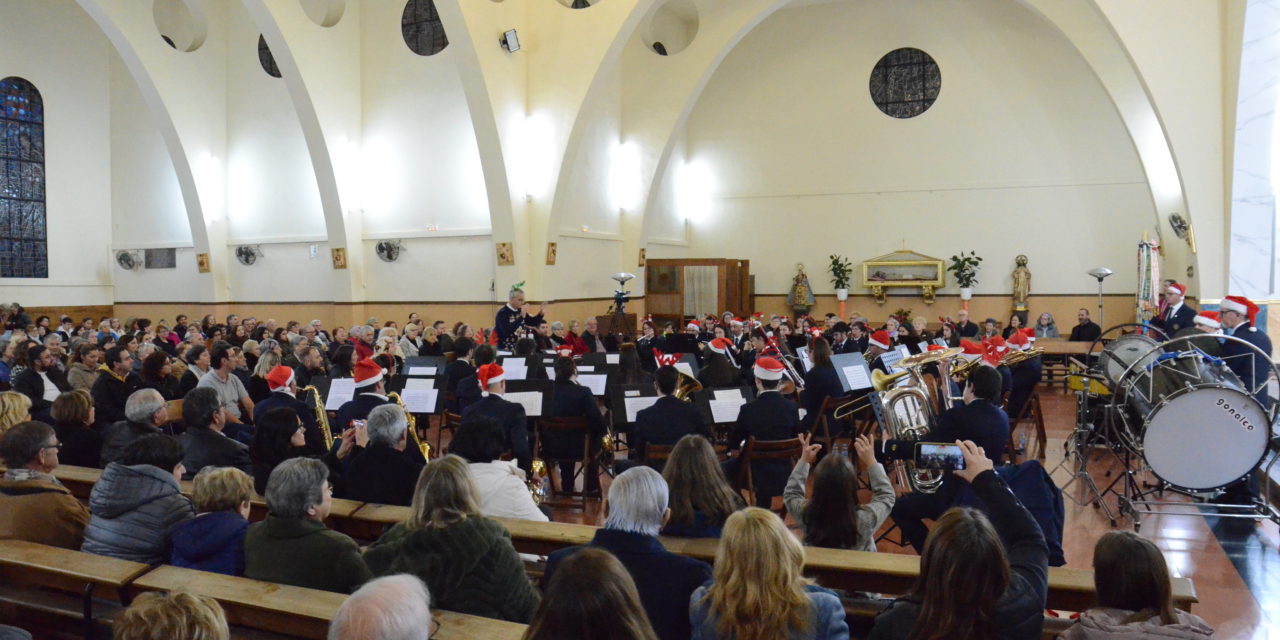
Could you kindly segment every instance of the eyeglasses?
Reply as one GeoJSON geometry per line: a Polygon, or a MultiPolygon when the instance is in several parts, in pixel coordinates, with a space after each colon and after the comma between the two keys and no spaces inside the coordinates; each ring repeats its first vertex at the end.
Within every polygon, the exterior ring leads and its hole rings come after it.
{"type": "Polygon", "coordinates": [[[55,449],[60,451],[64,446],[62,442],[57,442],[52,445],[46,445],[40,448],[42,449],[55,449]]]}

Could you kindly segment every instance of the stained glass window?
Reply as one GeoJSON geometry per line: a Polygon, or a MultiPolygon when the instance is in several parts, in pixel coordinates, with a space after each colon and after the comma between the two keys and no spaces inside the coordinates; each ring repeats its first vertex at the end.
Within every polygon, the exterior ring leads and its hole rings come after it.
{"type": "Polygon", "coordinates": [[[912,48],[901,48],[886,54],[876,65],[872,72],[870,80],[870,91],[873,101],[882,112],[896,118],[910,118],[920,115],[930,108],[937,98],[940,91],[941,80],[939,67],[932,57],[924,51],[912,48]]]}
{"type": "Polygon", "coordinates": [[[42,99],[38,90],[28,81],[15,77],[0,79],[0,277],[48,278],[46,219],[45,159],[42,99]]]}
{"type": "Polygon", "coordinates": [[[406,4],[402,17],[402,34],[408,47],[416,54],[426,56],[435,55],[447,47],[449,42],[436,7],[433,0],[409,0],[406,4]]]}

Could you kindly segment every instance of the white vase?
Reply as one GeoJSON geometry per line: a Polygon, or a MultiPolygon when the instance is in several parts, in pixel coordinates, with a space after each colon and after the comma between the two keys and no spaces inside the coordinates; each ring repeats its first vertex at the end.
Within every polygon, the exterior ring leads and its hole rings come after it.
{"type": "Polygon", "coordinates": [[[961,299],[966,301],[970,300],[973,296],[973,287],[961,287],[960,290],[960,295],[961,299]]]}
{"type": "Polygon", "coordinates": [[[839,288],[835,290],[836,296],[838,301],[843,301],[847,300],[849,290],[846,288],[839,288]]]}

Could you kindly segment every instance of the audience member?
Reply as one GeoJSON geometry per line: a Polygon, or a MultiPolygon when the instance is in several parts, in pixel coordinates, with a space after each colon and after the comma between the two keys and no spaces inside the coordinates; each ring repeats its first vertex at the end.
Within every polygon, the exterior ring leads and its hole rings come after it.
{"type": "Polygon", "coordinates": [[[656,634],[642,605],[635,582],[620,561],[609,552],[601,549],[588,547],[575,552],[562,561],[554,579],[549,579],[545,596],[522,640],[559,640],[567,637],[582,640],[657,640],[663,636],[656,634]]]}
{"type": "Polygon", "coordinates": [[[970,440],[960,443],[966,467],[951,474],[969,483],[991,517],[973,509],[953,508],[941,516],[929,533],[922,552],[919,576],[909,593],[878,614],[869,639],[942,638],[973,640],[992,638],[1040,638],[1047,590],[1048,551],[1044,536],[1034,518],[993,471],[993,462],[981,448],[970,440]]]}
{"type": "Polygon", "coordinates": [[[75,389],[61,394],[54,402],[51,411],[55,430],[62,447],[59,452],[60,462],[74,466],[99,467],[103,438],[93,427],[95,410],[89,392],[79,389],[75,389]]]}
{"type": "Polygon", "coordinates": [[[850,637],[843,606],[836,594],[813,584],[802,576],[805,553],[804,548],[778,517],[765,509],[747,508],[732,515],[726,522],[717,552],[711,582],[698,588],[691,597],[690,612],[694,640],[768,640],[780,638],[827,640],[841,640],[850,637]]]}
{"type": "MultiPolygon", "coordinates": [[[[702,561],[674,554],[666,550],[659,541],[657,536],[669,517],[667,484],[657,472],[648,467],[640,466],[628,470],[617,476],[609,488],[607,518],[603,528],[597,530],[592,540],[585,548],[599,548],[614,554],[634,580],[642,605],[658,637],[665,640],[690,637],[691,630],[689,609],[691,595],[711,577],[711,567],[702,561]]],[[[549,556],[544,577],[545,584],[553,584],[561,567],[584,546],[556,551],[549,556]]]]}
{"type": "Polygon", "coordinates": [[[146,592],[139,595],[113,622],[114,640],[230,640],[230,633],[224,612],[216,600],[210,597],[194,595],[186,591],[177,590],[168,593],[156,592],[146,592]]]}
{"type": "Polygon", "coordinates": [[[184,396],[192,390],[196,388],[199,383],[210,371],[211,357],[207,348],[202,344],[194,344],[186,351],[185,360],[188,366],[179,383],[179,393],[184,396]]]}
{"type": "Polygon", "coordinates": [[[82,551],[148,564],[159,564],[167,559],[166,545],[169,532],[173,527],[194,517],[195,511],[189,499],[182,495],[179,482],[183,474],[183,450],[177,439],[167,435],[150,435],[130,443],[124,450],[119,461],[108,465],[92,488],[89,500],[91,518],[85,532],[82,551]]]}
{"type": "Polygon", "coordinates": [[[0,456],[7,468],[0,482],[0,527],[0,539],[16,539],[70,549],[79,549],[90,517],[89,511],[52,474],[59,464],[59,442],[53,429],[41,422],[24,422],[11,428],[0,437],[0,456]]]}
{"type": "MultiPolygon", "coordinates": [[[[219,341],[213,343],[210,349],[210,372],[199,380],[196,388],[210,388],[214,390],[225,413],[226,423],[238,425],[247,421],[253,412],[253,402],[249,397],[241,379],[233,372],[237,365],[237,352],[229,343],[219,341]]],[[[238,434],[241,430],[236,426],[233,430],[238,434]]]]}
{"type": "Polygon", "coordinates": [[[662,531],[663,535],[691,537],[719,537],[726,519],[734,512],[745,506],[740,495],[733,490],[726,478],[710,442],[700,435],[685,435],[674,447],[662,473],[670,489],[671,517],[662,531]]]}
{"type": "Polygon", "coordinates": [[[15,391],[0,392],[0,434],[2,434],[14,425],[31,420],[31,400],[26,396],[15,391]]]}
{"type": "Polygon", "coordinates": [[[82,342],[73,349],[73,357],[67,373],[67,380],[73,389],[82,389],[90,392],[99,375],[99,368],[102,352],[94,342],[82,342]]]}
{"type": "MultiPolygon", "coordinates": [[[[685,436],[707,432],[697,409],[692,403],[682,401],[674,396],[680,380],[679,372],[672,366],[661,366],[654,373],[654,387],[659,397],[651,406],[637,412],[634,428],[629,438],[628,445],[636,460],[645,460],[646,448],[649,444],[672,446],[685,436]]],[[[660,472],[663,467],[663,461],[657,460],[650,464],[660,472]]]]}
{"type": "Polygon", "coordinates": [[[346,476],[346,497],[356,501],[402,506],[409,506],[413,500],[415,483],[424,466],[405,454],[408,443],[407,415],[404,409],[395,404],[385,404],[375,407],[368,415],[367,421],[368,447],[358,448],[351,454],[346,476]]]}
{"type": "Polygon", "coordinates": [[[43,345],[36,344],[27,349],[27,361],[30,366],[12,379],[12,389],[27,396],[31,401],[31,414],[35,420],[52,424],[51,409],[53,402],[63,392],[71,389],[64,375],[57,366],[55,355],[43,345]]]}
{"type": "Polygon", "coordinates": [[[450,443],[449,452],[466,460],[476,489],[476,496],[481,514],[490,517],[513,518],[548,522],[549,518],[534,501],[526,483],[525,473],[517,467],[514,461],[504,461],[499,458],[507,450],[504,433],[500,425],[489,418],[473,418],[464,421],[455,432],[450,443]]]}
{"type": "Polygon", "coordinates": [[[239,469],[227,467],[206,467],[195,475],[191,500],[197,513],[196,517],[175,527],[169,536],[170,548],[169,564],[177,566],[230,575],[242,575],[244,567],[244,539],[248,524],[250,501],[254,493],[251,478],[239,469]]]}
{"type": "Polygon", "coordinates": [[[178,380],[173,377],[170,356],[163,351],[156,350],[147,355],[143,360],[141,370],[139,374],[139,388],[149,388],[157,390],[165,400],[173,400],[178,398],[178,380]]]}
{"type": "Polygon", "coordinates": [[[1077,316],[1078,324],[1071,329],[1069,341],[1079,341],[1092,342],[1098,339],[1102,333],[1102,328],[1091,320],[1088,309],[1082,308],[1078,310],[1077,316]]]}
{"type": "Polygon", "coordinates": [[[540,598],[526,576],[523,563],[513,546],[508,532],[499,524],[482,516],[476,501],[474,485],[465,461],[458,456],[450,455],[428,462],[418,479],[408,519],[395,525],[367,550],[365,559],[374,575],[411,573],[424,580],[440,609],[523,623],[529,622],[540,598]]]}
{"type": "Polygon", "coordinates": [[[811,444],[808,436],[801,434],[802,456],[793,470],[784,493],[784,501],[788,514],[803,528],[803,539],[807,545],[875,552],[875,534],[889,515],[895,500],[895,492],[882,465],[875,459],[873,442],[865,434],[853,441],[858,463],[857,469],[846,456],[830,453],[817,465],[814,479],[812,500],[805,500],[805,487],[811,467],[822,445],[811,444]],[[867,505],[860,505],[858,495],[858,469],[866,470],[873,498],[867,505]]]}
{"type": "Polygon", "coordinates": [[[430,608],[430,596],[424,583],[412,574],[398,574],[371,580],[348,597],[339,608],[329,627],[328,640],[426,640],[434,635],[439,626],[432,618],[430,608]]]}
{"type": "MultiPolygon", "coordinates": [[[[305,430],[295,412],[286,407],[275,407],[264,413],[260,404],[256,409],[258,419],[250,452],[255,491],[264,496],[272,470],[283,461],[295,457],[314,457],[305,446],[305,430]]],[[[329,469],[329,477],[335,496],[345,496],[345,485],[342,480],[341,462],[358,444],[357,430],[364,436],[364,429],[352,428],[342,435],[336,450],[326,451],[321,459],[329,469]]]]}
{"type": "Polygon", "coordinates": [[[106,351],[103,364],[99,368],[100,374],[91,391],[95,409],[95,418],[96,426],[101,429],[126,418],[125,411],[127,400],[131,394],[141,386],[141,380],[133,371],[133,359],[130,351],[123,347],[114,347],[106,351]]]}
{"type": "Polygon", "coordinates": [[[216,390],[208,387],[200,387],[188,393],[183,402],[183,419],[186,429],[182,436],[182,446],[186,453],[185,462],[188,480],[206,466],[228,466],[235,467],[247,473],[252,473],[252,466],[248,452],[248,446],[225,435],[222,431],[226,425],[226,411],[216,390]]]}
{"type": "Polygon", "coordinates": [[[159,392],[153,389],[139,389],[131,394],[126,402],[124,419],[109,426],[104,437],[98,466],[104,467],[117,460],[126,446],[139,438],[149,435],[162,433],[170,418],[167,404],[159,392]]]}
{"type": "Polygon", "coordinates": [[[1104,534],[1096,543],[1093,564],[1098,606],[1082,612],[1076,624],[1061,636],[1067,640],[1103,640],[1117,638],[1143,640],[1213,638],[1213,631],[1200,617],[1173,607],[1170,575],[1163,555],[1154,543],[1130,531],[1113,531],[1104,534]]]}
{"type": "Polygon", "coordinates": [[[271,473],[265,497],[268,509],[267,519],[250,525],[245,537],[245,577],[265,581],[349,594],[372,577],[360,554],[359,546],[348,536],[328,529],[324,524],[332,505],[332,490],[328,480],[328,469],[322,461],[306,458],[293,458],[280,463],[271,473]]]}

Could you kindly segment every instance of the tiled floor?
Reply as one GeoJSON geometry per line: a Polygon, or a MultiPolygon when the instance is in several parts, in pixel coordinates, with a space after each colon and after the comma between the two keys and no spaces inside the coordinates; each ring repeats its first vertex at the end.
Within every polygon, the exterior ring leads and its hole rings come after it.
{"type": "MultiPolygon", "coordinates": [[[[1172,572],[1193,579],[1200,601],[1194,611],[1216,629],[1216,637],[1226,640],[1280,638],[1280,532],[1272,522],[1259,525],[1249,534],[1231,533],[1219,519],[1185,515],[1160,515],[1144,517],[1140,533],[1152,540],[1163,550],[1172,572]]],[[[1107,518],[1094,506],[1081,506],[1068,498],[1063,545],[1068,567],[1091,567],[1094,544],[1099,536],[1112,528],[1107,518]]],[[[1075,399],[1059,390],[1041,389],[1048,441],[1046,466],[1052,470],[1063,458],[1063,444],[1073,428],[1075,417],[1075,399]]],[[[585,509],[553,505],[553,520],[597,525],[602,519],[599,501],[590,501],[585,509]]],[[[1102,460],[1091,464],[1090,469],[1099,484],[1104,485],[1111,480],[1103,475],[1109,462],[1102,460]]],[[[1082,501],[1087,497],[1084,484],[1077,482],[1068,487],[1068,495],[1082,501]]],[[[1071,479],[1071,469],[1065,467],[1054,472],[1055,479],[1061,487],[1071,479]]],[[[881,552],[912,553],[887,541],[880,541],[879,548],[881,552]]],[[[1108,503],[1115,509],[1115,496],[1108,496],[1108,503]]],[[[1117,524],[1126,528],[1131,524],[1126,519],[1117,524]]]]}

